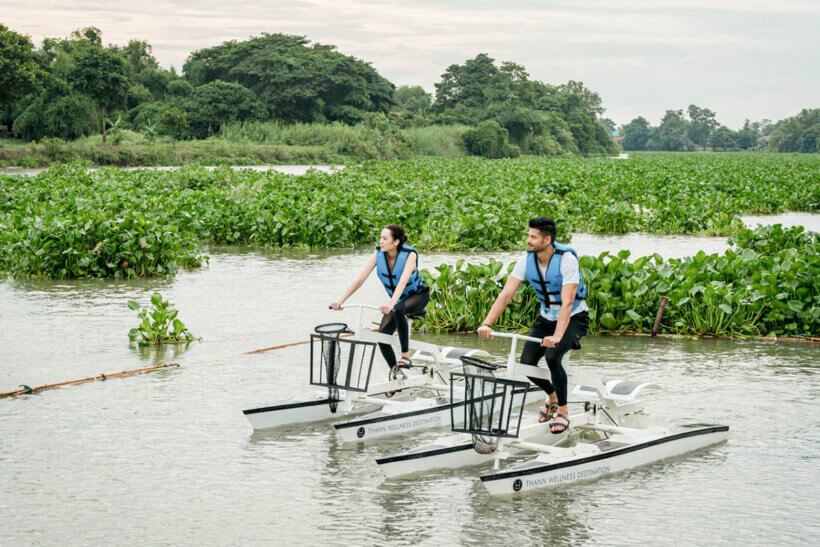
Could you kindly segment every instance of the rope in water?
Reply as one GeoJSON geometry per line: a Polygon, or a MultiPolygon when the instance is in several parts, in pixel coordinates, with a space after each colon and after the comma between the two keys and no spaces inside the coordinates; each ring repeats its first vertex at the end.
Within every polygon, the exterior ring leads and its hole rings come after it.
{"type": "MultiPolygon", "coordinates": [[[[68,381],[46,384],[40,386],[32,387],[22,384],[15,390],[0,393],[0,399],[22,395],[31,394],[35,394],[41,391],[72,385],[76,385],[96,381],[104,381],[113,378],[125,377],[135,375],[171,368],[178,368],[182,366],[178,363],[170,363],[155,366],[110,373],[102,373],[98,375],[68,381]]],[[[231,357],[254,354],[296,346],[310,343],[310,340],[302,340],[304,341],[292,342],[248,351],[237,354],[233,354],[226,357],[231,357]]],[[[187,363],[188,366],[198,364],[224,359],[225,357],[213,359],[204,360],[187,363]]],[[[341,336],[350,336],[348,333],[341,336]]]]}

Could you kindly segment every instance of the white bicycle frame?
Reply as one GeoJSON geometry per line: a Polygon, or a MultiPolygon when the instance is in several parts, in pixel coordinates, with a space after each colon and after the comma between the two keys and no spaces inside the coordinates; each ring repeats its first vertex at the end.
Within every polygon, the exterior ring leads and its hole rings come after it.
{"type": "MultiPolygon", "coordinates": [[[[449,373],[449,365],[445,362],[438,346],[434,344],[410,339],[409,348],[427,352],[432,355],[434,363],[428,366],[428,373],[409,376],[401,372],[403,377],[367,388],[369,394],[376,394],[404,389],[421,387],[435,391],[448,392],[450,388],[445,379],[441,384],[433,382],[437,373],[440,379],[446,378],[449,373]]],[[[371,342],[397,345],[397,335],[390,335],[373,331],[365,327],[364,316],[364,310],[369,309],[379,311],[379,307],[361,303],[347,304],[344,308],[359,308],[358,322],[353,335],[356,339],[371,342]]],[[[345,411],[351,410],[354,403],[370,403],[389,406],[400,406],[407,403],[401,400],[377,399],[367,394],[353,391],[345,391],[344,399],[339,403],[339,408],[345,411]]]]}

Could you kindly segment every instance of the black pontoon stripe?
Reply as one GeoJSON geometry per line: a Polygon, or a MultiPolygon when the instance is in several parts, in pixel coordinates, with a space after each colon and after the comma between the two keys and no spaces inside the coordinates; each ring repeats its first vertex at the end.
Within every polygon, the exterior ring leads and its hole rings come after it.
{"type": "Polygon", "coordinates": [[[520,470],[515,470],[480,476],[481,481],[485,482],[542,473],[559,469],[611,458],[653,446],[686,438],[719,432],[728,431],[730,426],[715,426],[706,428],[688,431],[639,444],[633,445],[620,449],[616,449],[582,458],[520,470]]]}
{"type": "MultiPolygon", "coordinates": [[[[334,428],[338,430],[343,429],[362,426],[385,421],[401,419],[437,412],[444,410],[448,410],[452,407],[462,407],[468,403],[472,403],[487,400],[493,397],[488,395],[482,398],[476,398],[469,401],[460,401],[451,405],[449,403],[425,409],[405,413],[393,414],[334,424],[334,428]]],[[[527,389],[527,392],[536,391],[541,389],[534,386],[527,389]]],[[[523,390],[516,390],[515,394],[522,394],[523,390]]],[[[496,397],[501,395],[494,395],[496,397]]]]}
{"type": "Polygon", "coordinates": [[[244,415],[252,414],[271,411],[278,411],[296,408],[315,406],[326,404],[329,404],[330,400],[328,399],[319,399],[310,401],[293,403],[251,409],[242,411],[244,415]]]}
{"type": "Polygon", "coordinates": [[[422,452],[395,455],[376,459],[376,463],[380,465],[402,461],[406,461],[436,456],[469,450],[473,449],[473,443],[468,443],[466,444],[460,445],[422,452]]]}

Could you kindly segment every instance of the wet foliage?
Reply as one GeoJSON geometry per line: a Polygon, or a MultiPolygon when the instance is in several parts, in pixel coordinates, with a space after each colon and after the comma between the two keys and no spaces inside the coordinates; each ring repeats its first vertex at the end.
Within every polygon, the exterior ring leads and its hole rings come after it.
{"type": "Polygon", "coordinates": [[[161,293],[154,293],[151,299],[152,311],[141,307],[138,301],[130,300],[127,305],[130,309],[137,311],[140,322],[138,326],[130,330],[128,335],[131,342],[135,342],[140,345],[154,345],[174,343],[183,343],[198,340],[178,318],[178,312],[172,303],[163,299],[161,293]]]}
{"type": "Polygon", "coordinates": [[[182,267],[198,267],[204,259],[200,245],[204,243],[257,245],[274,248],[339,248],[373,244],[382,226],[392,223],[403,225],[413,245],[423,250],[473,251],[521,248],[526,236],[526,219],[545,214],[557,219],[560,240],[568,241],[570,232],[617,233],[640,231],[657,233],[731,235],[742,229],[738,214],[774,213],[786,210],[817,210],[820,199],[820,157],[808,156],[733,154],[667,155],[647,154],[621,161],[608,158],[586,159],[524,157],[512,160],[426,158],[396,162],[369,162],[331,174],[312,172],[300,177],[274,173],[188,166],[175,171],[103,169],[89,172],[82,163],[60,164],[34,177],[0,176],[0,271],[17,276],[69,278],[94,277],[133,278],[172,274],[182,267]]]}
{"type": "MultiPolygon", "coordinates": [[[[588,290],[587,302],[590,309],[590,329],[595,333],[650,332],[662,297],[669,298],[659,332],[699,335],[756,336],[817,336],[820,332],[820,291],[816,280],[820,278],[820,250],[817,233],[804,231],[802,227],[785,228],[775,225],[741,230],[730,242],[733,246],[723,254],[707,254],[702,251],[691,257],[665,260],[657,254],[630,261],[629,251],[581,257],[579,262],[588,290]]],[[[427,316],[415,325],[424,330],[443,332],[474,330],[480,325],[502,288],[514,265],[494,261],[484,264],[468,264],[461,260],[455,265],[441,265],[433,271],[422,272],[433,289],[427,316]]],[[[539,304],[532,288],[525,282],[495,326],[501,329],[520,330],[529,328],[538,314],[539,304]]]]}

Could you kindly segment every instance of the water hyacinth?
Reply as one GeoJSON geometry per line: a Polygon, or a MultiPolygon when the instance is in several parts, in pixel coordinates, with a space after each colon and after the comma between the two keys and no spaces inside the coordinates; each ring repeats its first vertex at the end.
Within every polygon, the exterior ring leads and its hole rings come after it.
{"type": "Polygon", "coordinates": [[[152,310],[142,308],[136,300],[130,300],[127,304],[130,309],[137,311],[140,322],[138,326],[130,330],[128,334],[130,341],[142,345],[152,345],[182,343],[198,340],[178,317],[178,313],[173,304],[163,298],[160,293],[154,293],[151,298],[152,310]]]}
{"type": "MultiPolygon", "coordinates": [[[[679,334],[745,336],[817,336],[820,332],[820,292],[817,281],[820,276],[820,254],[818,250],[818,234],[796,227],[785,230],[779,225],[743,230],[731,240],[733,247],[722,254],[707,254],[701,251],[692,257],[665,260],[658,254],[629,261],[629,251],[581,257],[579,263],[588,289],[587,302],[590,309],[590,326],[593,333],[650,332],[662,295],[670,298],[661,325],[661,332],[679,334]]],[[[434,288],[427,316],[415,325],[422,330],[448,332],[476,330],[500,292],[513,265],[492,261],[488,264],[466,265],[461,261],[453,265],[441,265],[432,272],[424,271],[424,277],[434,288]]],[[[520,330],[529,328],[537,315],[539,304],[531,287],[525,282],[496,325],[499,329],[520,330]]]]}
{"type": "Polygon", "coordinates": [[[172,274],[180,267],[197,267],[205,258],[199,249],[202,243],[259,245],[274,248],[342,248],[373,244],[382,225],[400,223],[421,250],[471,251],[520,248],[526,236],[521,224],[529,217],[546,214],[556,218],[564,242],[570,232],[617,233],[637,231],[674,234],[735,234],[743,227],[736,215],[797,210],[815,211],[820,203],[820,158],[813,155],[712,154],[683,155],[645,154],[621,162],[606,158],[522,158],[507,160],[421,158],[397,162],[369,162],[329,174],[314,171],[299,177],[274,172],[238,171],[187,166],[175,171],[101,169],[90,173],[82,163],[58,165],[34,177],[0,176],[0,272],[17,276],[54,277],[143,277],[172,274]]]}

